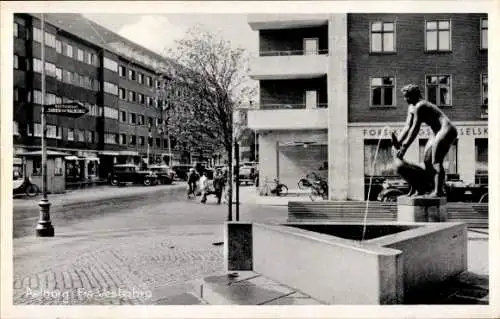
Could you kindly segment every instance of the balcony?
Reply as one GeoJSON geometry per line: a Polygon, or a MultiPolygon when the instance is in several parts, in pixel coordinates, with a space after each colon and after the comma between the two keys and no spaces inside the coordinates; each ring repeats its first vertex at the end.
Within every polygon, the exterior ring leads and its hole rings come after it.
{"type": "Polygon", "coordinates": [[[327,74],[328,62],[328,50],[318,50],[313,54],[309,54],[303,50],[295,51],[266,51],[260,52],[260,55],[251,59],[249,76],[255,80],[298,79],[316,78],[327,74]]]}
{"type": "Polygon", "coordinates": [[[302,27],[306,27],[323,25],[327,24],[329,18],[329,14],[249,14],[247,20],[252,30],[271,29],[282,29],[302,27]]]}
{"type": "Polygon", "coordinates": [[[294,130],[317,129],[326,129],[328,124],[328,110],[326,104],[318,104],[316,108],[305,108],[305,104],[289,104],[285,105],[281,104],[274,104],[270,105],[261,105],[261,109],[253,110],[248,110],[248,127],[255,130],[294,130]]]}

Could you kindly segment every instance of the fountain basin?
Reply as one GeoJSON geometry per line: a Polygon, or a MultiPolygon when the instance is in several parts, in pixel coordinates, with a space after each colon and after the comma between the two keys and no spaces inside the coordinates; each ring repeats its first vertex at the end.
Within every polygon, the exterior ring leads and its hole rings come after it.
{"type": "Polygon", "coordinates": [[[300,222],[277,224],[227,222],[225,230],[225,254],[227,271],[250,270],[298,290],[326,304],[395,304],[410,303],[421,293],[427,289],[465,271],[467,267],[467,238],[466,225],[462,223],[423,223],[373,222],[367,223],[364,240],[362,241],[363,226],[358,223],[326,222],[300,222]]]}

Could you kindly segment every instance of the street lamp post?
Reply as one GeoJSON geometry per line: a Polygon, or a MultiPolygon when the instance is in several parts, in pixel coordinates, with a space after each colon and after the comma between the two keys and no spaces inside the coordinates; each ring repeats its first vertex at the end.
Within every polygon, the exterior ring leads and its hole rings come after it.
{"type": "Polygon", "coordinates": [[[54,230],[50,218],[50,203],[47,197],[47,156],[46,133],[47,129],[46,124],[45,99],[46,88],[45,79],[45,42],[44,19],[44,15],[42,12],[41,17],[41,32],[42,36],[41,43],[41,59],[42,63],[41,76],[41,103],[42,109],[41,116],[42,136],[41,143],[42,153],[41,157],[42,161],[42,198],[38,204],[40,208],[40,218],[36,227],[36,237],[54,237],[54,230]]]}

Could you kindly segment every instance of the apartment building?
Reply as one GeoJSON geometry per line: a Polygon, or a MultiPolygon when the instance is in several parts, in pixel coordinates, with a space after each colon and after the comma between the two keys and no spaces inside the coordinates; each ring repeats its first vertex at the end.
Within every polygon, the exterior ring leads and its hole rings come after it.
{"type": "MultiPolygon", "coordinates": [[[[419,85],[424,97],[439,106],[458,127],[459,135],[444,162],[449,178],[458,178],[471,183],[487,183],[488,126],[487,122],[488,66],[487,59],[488,27],[487,14],[319,14],[315,15],[249,15],[248,21],[253,30],[259,32],[259,56],[252,61],[250,76],[260,82],[260,99],[258,107],[248,113],[249,126],[259,132],[260,176],[271,178],[278,177],[292,189],[299,178],[312,171],[319,171],[328,176],[331,199],[365,200],[370,176],[392,177],[396,174],[392,168],[393,155],[390,146],[389,133],[402,128],[406,117],[407,106],[399,90],[409,82],[419,85]],[[381,140],[377,158],[373,161],[379,140],[381,140]]],[[[421,164],[423,157],[423,148],[431,133],[429,127],[422,127],[418,137],[407,153],[407,160],[421,164]]]]}
{"type": "MultiPolygon", "coordinates": [[[[52,104],[76,101],[83,103],[89,110],[87,114],[77,119],[51,115],[47,115],[47,143],[49,150],[67,152],[65,168],[61,161],[56,163],[55,174],[62,174],[64,169],[67,180],[74,181],[105,178],[114,163],[131,162],[138,164],[145,161],[171,164],[173,158],[163,116],[164,97],[161,93],[161,87],[168,79],[167,75],[157,71],[166,69],[166,59],[110,31],[78,14],[52,14],[45,14],[45,34],[41,35],[40,14],[15,14],[14,19],[14,155],[32,150],[39,150],[41,143],[41,69],[45,67],[46,78],[46,89],[45,104],[52,104]],[[41,37],[45,35],[45,66],[41,62],[41,37]]],[[[34,174],[41,174],[41,161],[35,161],[34,174]]]]}

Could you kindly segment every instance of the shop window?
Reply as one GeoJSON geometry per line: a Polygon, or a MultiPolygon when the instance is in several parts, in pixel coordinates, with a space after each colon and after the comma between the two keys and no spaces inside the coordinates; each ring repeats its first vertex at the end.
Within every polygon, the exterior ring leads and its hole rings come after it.
{"type": "Polygon", "coordinates": [[[70,141],[74,141],[74,129],[70,128],[68,128],[67,140],[70,141]]]}
{"type": "Polygon", "coordinates": [[[371,33],[370,39],[371,41],[370,51],[375,53],[386,52],[395,52],[395,22],[384,22],[378,21],[376,22],[372,22],[370,31],[371,33]]]}
{"type": "Polygon", "coordinates": [[[35,176],[41,176],[42,174],[42,167],[41,158],[33,158],[33,171],[32,175],[35,176]]]}
{"type": "Polygon", "coordinates": [[[371,106],[379,107],[390,106],[395,106],[395,81],[394,77],[377,77],[375,78],[371,78],[371,106]]]}
{"type": "Polygon", "coordinates": [[[85,142],[85,139],[84,132],[85,131],[77,129],[79,130],[76,130],[77,134],[77,141],[80,142],[85,142]]]}
{"type": "Polygon", "coordinates": [[[60,157],[56,157],[54,160],[54,175],[59,176],[63,175],[63,159],[60,157]]]}
{"type": "Polygon", "coordinates": [[[451,93],[452,88],[451,75],[431,75],[426,77],[426,99],[430,102],[440,107],[445,106],[451,106],[452,102],[451,93]]]}
{"type": "Polygon", "coordinates": [[[425,45],[426,51],[451,51],[451,24],[450,20],[437,20],[433,21],[426,21],[425,30],[426,30],[425,34],[426,36],[425,41],[425,45]]]}
{"type": "Polygon", "coordinates": [[[488,19],[486,18],[482,18],[481,21],[481,49],[485,50],[486,49],[488,48],[488,19]]]}
{"type": "Polygon", "coordinates": [[[488,139],[475,139],[475,163],[476,161],[475,174],[478,175],[488,176],[488,139]]]}
{"type": "MultiPolygon", "coordinates": [[[[447,174],[457,174],[457,141],[455,141],[450,147],[449,151],[448,152],[443,161],[443,165],[447,174]]],[[[426,144],[428,140],[429,139],[419,139],[419,162],[422,167],[424,167],[424,153],[426,144]]]]}
{"type": "Polygon", "coordinates": [[[87,165],[87,172],[88,176],[94,176],[96,175],[96,171],[97,165],[96,161],[89,161],[87,165]]]}
{"type": "Polygon", "coordinates": [[[397,175],[394,169],[394,156],[391,145],[390,140],[386,139],[381,140],[377,156],[375,159],[375,155],[377,148],[378,140],[365,140],[364,147],[364,172],[366,176],[371,176],[372,174],[375,176],[395,176],[397,175]]]}

